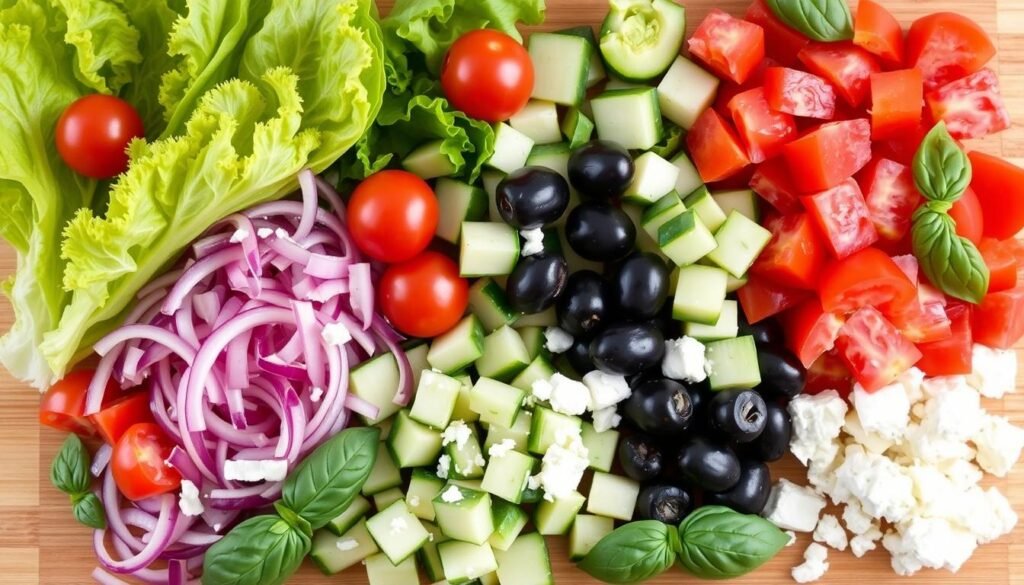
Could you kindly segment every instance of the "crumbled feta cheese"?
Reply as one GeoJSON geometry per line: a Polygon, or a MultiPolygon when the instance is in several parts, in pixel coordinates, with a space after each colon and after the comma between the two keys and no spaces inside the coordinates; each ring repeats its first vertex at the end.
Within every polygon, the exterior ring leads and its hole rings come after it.
{"type": "Polygon", "coordinates": [[[344,552],[350,551],[358,548],[359,544],[357,540],[352,538],[345,539],[339,539],[336,544],[337,550],[344,552]]]}
{"type": "Polygon", "coordinates": [[[450,503],[456,503],[463,500],[464,498],[461,491],[458,486],[452,485],[440,495],[443,502],[450,503]]]}
{"type": "Polygon", "coordinates": [[[949,441],[964,442],[980,430],[985,414],[981,406],[979,393],[968,386],[963,378],[957,378],[960,382],[932,393],[932,397],[926,402],[921,424],[928,427],[930,433],[949,441]]]}
{"type": "Polygon", "coordinates": [[[993,349],[975,343],[972,354],[972,363],[973,373],[967,377],[967,382],[985,397],[997,399],[1015,391],[1017,374],[1017,359],[1015,351],[993,349]]]}
{"type": "Polygon", "coordinates": [[[442,454],[439,458],[436,473],[437,476],[442,479],[447,479],[449,475],[450,471],[451,464],[451,460],[450,456],[446,454],[442,454]]]}
{"type": "Polygon", "coordinates": [[[859,384],[855,385],[852,397],[852,401],[862,426],[865,431],[876,434],[891,441],[899,439],[905,431],[908,424],[911,405],[906,393],[905,386],[898,382],[869,393],[859,384]]]}
{"type": "Polygon", "coordinates": [[[982,469],[998,477],[1005,477],[1021,456],[1021,452],[1024,447],[1024,429],[1012,425],[1006,417],[986,415],[981,429],[971,438],[977,449],[976,461],[982,469]]]}
{"type": "Polygon", "coordinates": [[[583,376],[582,380],[585,386],[589,389],[591,397],[591,406],[594,411],[600,410],[615,406],[631,396],[631,390],[624,376],[608,374],[595,369],[583,376]]]}
{"type": "Polygon", "coordinates": [[[544,251],[544,247],[543,243],[544,237],[543,229],[537,228],[530,230],[520,230],[520,234],[524,241],[521,250],[522,257],[526,257],[538,254],[544,251]]]}
{"type": "Polygon", "coordinates": [[[817,450],[807,469],[807,473],[810,484],[820,493],[828,493],[833,490],[835,482],[835,470],[844,460],[844,455],[841,444],[836,440],[825,444],[817,450]]]}
{"type": "Polygon", "coordinates": [[[259,228],[257,231],[257,236],[262,239],[268,238],[274,234],[274,230],[270,228],[259,228]]]}
{"type": "Polygon", "coordinates": [[[341,323],[329,323],[324,325],[321,332],[321,336],[325,343],[331,346],[342,346],[352,340],[351,334],[346,326],[341,323]]]}
{"type": "Polygon", "coordinates": [[[240,243],[250,237],[250,231],[243,229],[237,229],[231,236],[229,240],[230,243],[240,243]]]}
{"type": "Polygon", "coordinates": [[[614,428],[617,428],[623,418],[617,412],[617,407],[612,406],[610,407],[594,411],[593,416],[593,423],[595,431],[599,433],[605,432],[614,428]]]}
{"type": "Polygon", "coordinates": [[[876,518],[884,518],[891,522],[899,522],[909,515],[916,505],[913,481],[903,472],[903,468],[888,458],[874,453],[868,453],[861,448],[847,447],[844,463],[836,469],[837,486],[832,498],[845,503],[852,497],[857,498],[866,513],[876,518]]]}
{"type": "Polygon", "coordinates": [[[923,396],[923,392],[922,385],[926,376],[924,372],[917,368],[912,368],[901,375],[898,381],[904,385],[908,398],[912,404],[921,400],[923,396]]]}
{"type": "Polygon", "coordinates": [[[505,457],[508,453],[510,451],[514,450],[516,446],[516,442],[512,439],[503,439],[501,442],[491,445],[488,452],[489,456],[493,459],[497,459],[505,457]]]}
{"type": "Polygon", "coordinates": [[[288,461],[284,460],[226,460],[224,467],[224,479],[231,481],[254,482],[269,481],[282,481],[286,478],[288,470],[288,461]]]}
{"type": "Polygon", "coordinates": [[[858,411],[852,410],[847,414],[843,428],[843,432],[850,436],[857,444],[861,445],[867,450],[871,452],[881,454],[893,446],[894,442],[882,436],[864,429],[859,417],[858,411]]]}
{"type": "Polygon", "coordinates": [[[826,500],[809,488],[799,486],[785,479],[781,479],[772,489],[770,496],[763,513],[764,517],[783,530],[790,530],[798,532],[812,532],[818,524],[818,516],[826,504],[826,500]]]}
{"type": "Polygon", "coordinates": [[[973,486],[947,503],[943,516],[955,525],[974,534],[981,545],[994,541],[1013,530],[1017,522],[1018,518],[1008,500],[995,487],[984,490],[978,486],[973,486]]]}
{"type": "Polygon", "coordinates": [[[894,571],[901,576],[911,576],[922,568],[943,569],[955,572],[970,558],[977,546],[974,536],[967,531],[952,526],[946,519],[914,517],[909,522],[899,525],[896,531],[890,532],[883,538],[882,543],[892,556],[891,563],[894,571]]]}
{"type": "Polygon", "coordinates": [[[559,413],[574,416],[582,415],[591,408],[591,398],[589,389],[583,383],[556,373],[550,380],[552,388],[549,400],[552,410],[559,413]]]}
{"type": "Polygon", "coordinates": [[[829,569],[830,565],[827,561],[828,551],[825,547],[817,543],[811,543],[804,553],[804,563],[793,568],[791,573],[794,580],[799,583],[810,583],[821,579],[829,569]]]}
{"type": "Polygon", "coordinates": [[[531,385],[531,389],[532,397],[537,401],[541,401],[541,402],[550,400],[553,389],[553,385],[549,380],[541,379],[537,379],[531,385]]]}
{"type": "Polygon", "coordinates": [[[873,518],[864,512],[860,505],[857,501],[850,501],[844,508],[842,517],[847,529],[855,535],[863,535],[867,533],[877,526],[877,521],[873,518]]]}
{"type": "Polygon", "coordinates": [[[179,507],[183,515],[190,517],[195,517],[201,515],[205,510],[204,506],[200,498],[200,493],[198,487],[191,481],[185,479],[181,481],[181,491],[179,501],[179,507]]]}
{"type": "Polygon", "coordinates": [[[848,408],[846,403],[835,390],[831,390],[815,395],[799,395],[790,402],[788,409],[792,419],[793,432],[790,447],[794,455],[805,465],[813,458],[817,452],[835,440],[840,434],[848,408]]]}
{"type": "Polygon", "coordinates": [[[422,502],[420,497],[415,495],[411,495],[407,497],[407,502],[409,506],[414,508],[419,507],[422,502]]]}
{"type": "Polygon", "coordinates": [[[979,483],[983,477],[982,471],[974,464],[964,459],[949,459],[936,464],[936,468],[946,475],[957,489],[963,491],[979,483]]]}
{"type": "Polygon", "coordinates": [[[558,327],[547,327],[544,333],[546,342],[545,343],[546,349],[552,353],[557,354],[563,353],[569,350],[572,346],[574,342],[573,336],[564,330],[558,327]]]}
{"type": "Polygon", "coordinates": [[[703,382],[708,376],[705,346],[697,340],[687,336],[678,339],[665,341],[665,353],[662,363],[662,374],[668,378],[693,383],[703,382]]]}
{"type": "Polygon", "coordinates": [[[408,523],[405,517],[397,517],[392,519],[389,524],[391,534],[399,534],[404,531],[408,529],[408,523]]]}
{"type": "Polygon", "coordinates": [[[473,462],[476,466],[483,468],[486,464],[486,461],[482,455],[478,453],[475,456],[473,462]]]}
{"type": "Polygon", "coordinates": [[[311,391],[310,398],[311,402],[316,403],[320,402],[324,394],[324,389],[318,386],[314,386],[311,391]]]}
{"type": "Polygon", "coordinates": [[[785,533],[789,539],[785,546],[790,547],[796,543],[798,539],[796,533],[792,531],[788,530],[785,533]]]}
{"type": "Polygon", "coordinates": [[[948,391],[969,386],[966,376],[959,375],[948,376],[928,378],[922,382],[921,386],[923,398],[927,399],[948,391]]]}
{"type": "Polygon", "coordinates": [[[540,473],[535,476],[536,482],[531,481],[529,485],[535,485],[544,489],[544,499],[551,501],[569,496],[577,489],[589,464],[589,454],[577,430],[576,434],[556,432],[555,442],[547,450],[542,460],[540,473]]]}
{"type": "Polygon", "coordinates": [[[846,532],[840,524],[836,516],[829,514],[825,514],[820,520],[812,535],[814,541],[822,543],[834,549],[841,551],[845,551],[848,545],[848,538],[846,532]]]}
{"type": "Polygon", "coordinates": [[[472,436],[472,429],[462,420],[453,420],[442,433],[442,446],[446,446],[450,444],[455,443],[457,450],[462,450],[472,436]]]}
{"type": "Polygon", "coordinates": [[[874,527],[871,532],[867,534],[854,536],[849,543],[852,554],[858,558],[862,557],[867,553],[877,548],[877,541],[881,539],[882,535],[881,531],[874,527]]]}

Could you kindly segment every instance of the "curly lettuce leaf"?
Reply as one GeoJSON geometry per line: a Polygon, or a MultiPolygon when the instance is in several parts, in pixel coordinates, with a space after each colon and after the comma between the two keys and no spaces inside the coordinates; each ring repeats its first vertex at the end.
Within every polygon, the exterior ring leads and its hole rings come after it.
{"type": "Polygon", "coordinates": [[[64,41],[75,49],[75,76],[81,84],[94,91],[106,94],[118,94],[123,86],[129,82],[136,65],[142,63],[142,55],[138,48],[140,37],[139,31],[133,27],[120,7],[104,0],[53,0],[62,9],[55,14],[66,17],[64,41]]]}
{"type": "Polygon", "coordinates": [[[185,7],[178,7],[176,1],[160,0],[115,0],[125,12],[130,22],[138,32],[139,38],[138,50],[145,58],[131,69],[129,81],[121,92],[121,97],[133,105],[142,119],[148,136],[161,136],[166,126],[165,110],[158,99],[163,75],[175,66],[177,59],[170,54],[168,39],[173,26],[185,7]]]}

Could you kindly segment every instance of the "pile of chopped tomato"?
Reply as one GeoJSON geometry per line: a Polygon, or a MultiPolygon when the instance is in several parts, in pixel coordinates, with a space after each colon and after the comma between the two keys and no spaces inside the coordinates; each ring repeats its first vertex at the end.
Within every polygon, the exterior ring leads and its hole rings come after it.
{"type": "Polygon", "coordinates": [[[928,130],[941,120],[956,140],[979,138],[1009,128],[1010,122],[995,73],[987,66],[996,53],[991,39],[978,24],[956,13],[938,13],[917,20],[907,30],[876,0],[859,1],[852,42],[815,43],[777,18],[764,0],[755,0],[741,20],[714,10],[689,43],[693,55],[723,80],[718,98],[691,131],[701,138],[693,159],[705,182],[729,186],[750,177],[749,185],[764,201],[763,223],[775,237],[752,268],[748,285],[737,293],[749,322],[780,316],[791,348],[808,369],[808,391],[840,387],[852,377],[870,392],[886,386],[915,364],[931,376],[970,373],[973,343],[1008,349],[1024,335],[1024,284],[1017,281],[1024,254],[1014,238],[1024,226],[1024,170],[981,152],[970,152],[974,173],[971,186],[950,212],[959,234],[976,244],[991,272],[990,292],[978,306],[947,297],[925,280],[911,249],[912,216],[923,200],[913,181],[913,157],[928,130]]]}

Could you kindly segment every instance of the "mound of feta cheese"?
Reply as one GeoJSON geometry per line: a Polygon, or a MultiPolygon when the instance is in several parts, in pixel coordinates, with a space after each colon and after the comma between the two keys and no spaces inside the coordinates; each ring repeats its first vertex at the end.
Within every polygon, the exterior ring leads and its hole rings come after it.
{"type": "Polygon", "coordinates": [[[849,547],[857,558],[881,545],[890,555],[893,571],[907,577],[925,568],[958,571],[978,547],[1011,532],[1019,519],[1000,490],[979,486],[984,472],[1004,478],[1018,460],[1024,447],[1024,429],[1012,425],[1006,418],[985,412],[980,398],[998,399],[1015,389],[1017,366],[1016,353],[974,346],[973,375],[929,378],[916,368],[906,373],[895,383],[871,394],[856,385],[850,399],[853,408],[835,391],[796,397],[788,407],[793,421],[792,453],[807,467],[810,487],[801,487],[782,479],[774,488],[764,516],[784,530],[813,533],[814,544],[804,553],[805,562],[793,570],[793,579],[804,584],[821,578],[828,569],[826,546],[842,551],[849,547]],[[841,508],[841,524],[835,515],[818,516],[826,506],[826,497],[841,508]]]}

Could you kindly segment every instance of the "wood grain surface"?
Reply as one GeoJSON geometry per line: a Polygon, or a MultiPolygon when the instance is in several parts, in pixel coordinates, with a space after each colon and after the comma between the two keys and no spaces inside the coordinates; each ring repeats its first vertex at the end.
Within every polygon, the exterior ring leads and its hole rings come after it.
{"type": "MultiPolygon", "coordinates": [[[[48,465],[64,436],[39,427],[36,418],[38,394],[0,370],[0,520],[0,585],[71,585],[91,582],[89,575],[95,565],[90,531],[74,522],[67,499],[48,483],[48,465]]],[[[998,41],[999,54],[995,63],[1014,122],[1014,128],[971,146],[1012,159],[1024,166],[1024,0],[882,0],[905,24],[924,14],[939,11],[959,12],[976,20],[998,41]]],[[[1024,521],[1012,534],[981,548],[958,574],[926,571],[913,578],[914,583],[1024,584],[1024,521]]],[[[858,560],[849,553],[830,552],[831,570],[822,582],[834,584],[889,583],[900,581],[889,569],[889,555],[883,550],[877,550],[858,560]]],[[[547,28],[599,23],[606,10],[607,0],[548,0],[547,28]]],[[[789,568],[798,563],[810,537],[803,534],[798,544],[783,551],[776,560],[738,582],[762,585],[790,583],[789,568]]],[[[597,583],[568,563],[563,539],[551,539],[551,555],[560,585],[580,585],[597,583]]],[[[690,32],[713,6],[740,15],[750,0],[688,0],[690,32]]],[[[291,582],[307,584],[329,583],[355,585],[367,582],[361,566],[328,579],[308,565],[291,582]]],[[[995,482],[1013,502],[1018,513],[1024,515],[1024,464],[1004,480],[995,482]]],[[[1007,415],[1015,424],[1024,425],[1024,392],[999,401],[986,401],[986,409],[1007,415]]],[[[790,458],[773,467],[773,474],[806,483],[802,468],[790,458]]],[[[15,271],[14,253],[0,246],[0,280],[15,271]]],[[[663,584],[696,581],[679,571],[671,571],[650,583],[663,584]]],[[[9,306],[3,303],[0,307],[0,331],[5,331],[13,321],[9,306]]]]}

